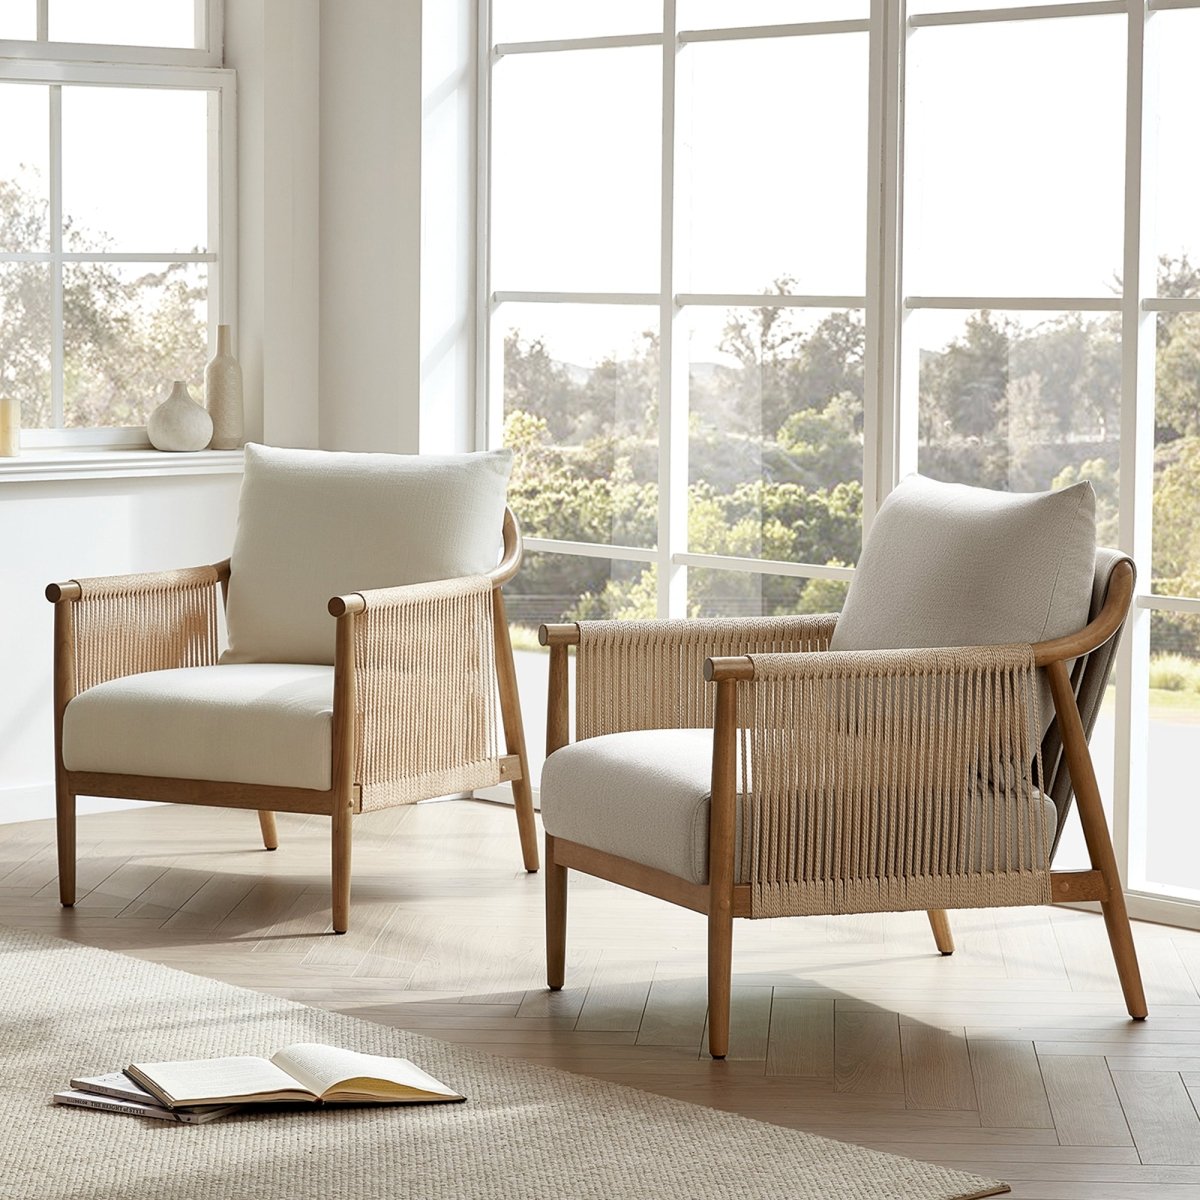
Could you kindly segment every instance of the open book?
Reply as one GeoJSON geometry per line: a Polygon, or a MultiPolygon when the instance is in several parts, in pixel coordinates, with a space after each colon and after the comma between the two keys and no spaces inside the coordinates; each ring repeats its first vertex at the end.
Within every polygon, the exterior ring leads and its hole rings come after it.
{"type": "Polygon", "coordinates": [[[341,1102],[410,1103],[462,1101],[461,1096],[407,1060],[369,1055],[320,1044],[293,1044],[276,1053],[270,1060],[251,1056],[138,1064],[133,1064],[125,1072],[168,1108],[239,1103],[294,1103],[341,1102]]]}

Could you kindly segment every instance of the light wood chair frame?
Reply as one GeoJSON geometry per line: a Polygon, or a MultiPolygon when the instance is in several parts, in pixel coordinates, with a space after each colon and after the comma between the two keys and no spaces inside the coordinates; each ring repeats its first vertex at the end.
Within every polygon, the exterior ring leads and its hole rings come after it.
{"type": "MultiPolygon", "coordinates": [[[[709,1045],[712,1058],[725,1058],[729,1042],[733,918],[751,916],[750,886],[734,883],[738,737],[738,682],[754,680],[754,662],[748,655],[707,659],[704,678],[716,687],[709,835],[708,883],[700,884],[634,861],[547,834],[545,838],[545,880],[547,979],[552,991],[564,986],[568,868],[605,879],[708,916],[709,1045]]],[[[1075,634],[1033,645],[1036,666],[1045,668],[1091,866],[1088,870],[1050,871],[1053,902],[1099,901],[1127,1009],[1136,1021],[1146,1018],[1147,1007],[1121,881],[1087,740],[1067,664],[1102,647],[1120,631],[1131,605],[1134,583],[1133,564],[1123,559],[1114,567],[1103,606],[1091,622],[1075,634]]],[[[568,650],[581,641],[579,624],[542,625],[539,641],[550,648],[547,738],[547,756],[569,743],[568,650]]],[[[947,912],[933,909],[928,914],[937,949],[947,956],[955,950],[947,912]]]]}
{"type": "MultiPolygon", "coordinates": [[[[45,594],[54,606],[54,657],[53,676],[57,846],[60,901],[67,908],[76,901],[76,797],[82,795],[257,810],[265,849],[277,849],[276,812],[326,815],[331,818],[332,928],[340,934],[348,929],[351,885],[352,816],[362,811],[362,789],[355,777],[356,711],[355,625],[367,608],[363,595],[356,593],[331,598],[327,606],[336,623],[332,725],[332,784],[327,791],[234,782],[66,770],[63,759],[63,720],[67,706],[77,693],[74,604],[83,594],[78,580],[49,584],[45,594]]],[[[492,585],[492,622],[500,711],[507,752],[499,759],[500,781],[512,783],[524,870],[535,873],[539,868],[536,827],[514,661],[502,589],[518,572],[524,552],[516,516],[506,507],[503,524],[503,553],[499,564],[485,575],[492,585]]],[[[231,573],[229,558],[213,566],[226,601],[231,573]]]]}

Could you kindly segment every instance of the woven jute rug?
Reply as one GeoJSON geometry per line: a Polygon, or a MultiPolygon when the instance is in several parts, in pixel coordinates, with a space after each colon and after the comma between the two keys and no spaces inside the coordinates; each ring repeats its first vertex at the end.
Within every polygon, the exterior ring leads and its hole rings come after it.
{"type": "Polygon", "coordinates": [[[758,1198],[765,1200],[964,1200],[1007,1192],[1001,1183],[522,1062],[499,1058],[54,938],[0,928],[0,1196],[17,1200],[318,1200],[464,1200],[519,1197],[758,1198]],[[258,1112],[204,1125],[184,1125],[53,1106],[49,1096],[74,1074],[110,1071],[140,1061],[248,1053],[268,1055],[294,1041],[317,1041],[411,1059],[469,1097],[466,1104],[258,1112]]]}

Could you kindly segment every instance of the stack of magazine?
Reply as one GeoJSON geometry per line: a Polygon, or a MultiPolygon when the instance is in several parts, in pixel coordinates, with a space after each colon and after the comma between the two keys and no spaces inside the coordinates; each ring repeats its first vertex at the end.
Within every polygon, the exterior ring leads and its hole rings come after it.
{"type": "Polygon", "coordinates": [[[179,1107],[174,1109],[162,1105],[153,1094],[140,1087],[124,1071],[94,1076],[83,1076],[70,1079],[70,1088],[55,1093],[53,1097],[55,1103],[155,1119],[192,1124],[206,1123],[240,1110],[242,1105],[234,1104],[179,1107]]]}
{"type": "Polygon", "coordinates": [[[54,1093],[54,1103],[190,1124],[203,1124],[243,1109],[247,1105],[284,1104],[317,1105],[335,1103],[428,1103],[461,1101],[465,1098],[405,1059],[381,1057],[318,1044],[292,1044],[269,1059],[248,1056],[133,1064],[122,1072],[72,1078],[68,1089],[54,1093]]]}

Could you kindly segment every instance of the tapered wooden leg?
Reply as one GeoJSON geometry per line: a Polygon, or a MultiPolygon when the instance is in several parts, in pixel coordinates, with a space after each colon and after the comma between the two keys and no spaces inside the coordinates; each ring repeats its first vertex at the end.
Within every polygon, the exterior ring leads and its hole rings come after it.
{"type": "Polygon", "coordinates": [[[1148,1011],[1117,864],[1085,735],[1065,666],[1062,662],[1052,662],[1047,668],[1066,760],[1075,795],[1086,844],[1093,868],[1100,871],[1108,888],[1110,898],[1100,903],[1118,975],[1130,1017],[1143,1020],[1148,1011]]]}
{"type": "Polygon", "coordinates": [[[708,978],[710,1055],[715,1059],[726,1058],[729,1042],[732,956],[735,814],[735,783],[737,740],[737,706],[736,683],[721,680],[717,686],[714,732],[709,831],[708,978]]]}
{"type": "Polygon", "coordinates": [[[275,813],[264,810],[259,810],[258,815],[262,837],[265,849],[272,852],[278,848],[278,839],[275,813]]]}
{"type": "Polygon", "coordinates": [[[512,782],[518,828],[525,870],[535,873],[539,868],[537,835],[523,725],[512,649],[502,592],[497,587],[493,592],[493,620],[495,652],[501,712],[508,754],[518,756],[521,767],[521,778],[512,782]]]}
{"type": "Polygon", "coordinates": [[[54,601],[54,646],[53,669],[55,777],[56,793],[56,831],[60,902],[65,907],[73,906],[76,899],[76,798],[68,783],[68,776],[63,759],[63,728],[65,708],[75,694],[75,669],[73,601],[59,598],[58,588],[52,584],[46,595],[54,601]]]}
{"type": "Polygon", "coordinates": [[[728,1053],[730,1030],[732,952],[732,911],[714,905],[715,911],[710,913],[708,921],[708,994],[709,1050],[713,1059],[724,1059],[728,1053]]]}
{"type": "Polygon", "coordinates": [[[75,795],[65,786],[65,782],[59,779],[56,789],[56,824],[58,871],[60,902],[65,907],[73,907],[76,899],[76,814],[75,795]]]}
{"type": "Polygon", "coordinates": [[[352,814],[348,805],[335,809],[332,819],[332,925],[335,933],[346,933],[348,926],[351,885],[351,848],[352,814]]]}
{"type": "Polygon", "coordinates": [[[555,861],[553,836],[547,834],[545,838],[545,887],[547,982],[550,989],[556,991],[561,989],[565,980],[566,924],[567,914],[567,868],[559,865],[555,861]]]}
{"type": "Polygon", "coordinates": [[[954,953],[955,946],[948,916],[945,910],[928,910],[927,914],[933,933],[936,945],[941,954],[948,956],[954,953]]]}

